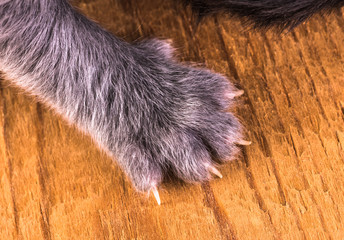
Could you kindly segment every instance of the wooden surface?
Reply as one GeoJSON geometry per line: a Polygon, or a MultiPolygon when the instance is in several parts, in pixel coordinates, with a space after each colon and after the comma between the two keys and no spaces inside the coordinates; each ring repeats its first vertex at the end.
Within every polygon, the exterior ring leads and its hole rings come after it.
{"type": "Polygon", "coordinates": [[[84,136],[33,98],[1,81],[0,100],[0,239],[221,239],[344,239],[344,18],[344,11],[338,11],[327,17],[316,16],[306,24],[289,33],[282,34],[245,31],[240,21],[220,16],[207,18],[196,30],[193,26],[190,12],[171,0],[138,0],[134,1],[86,0],[75,3],[84,13],[114,33],[129,41],[152,36],[172,39],[181,60],[202,63],[213,70],[229,76],[245,93],[234,110],[247,128],[247,139],[252,140],[252,146],[244,148],[242,157],[220,168],[225,177],[203,185],[191,185],[174,182],[164,184],[160,190],[163,205],[158,206],[153,199],[136,193],[119,168],[103,153],[98,150],[88,136],[84,136]]]}

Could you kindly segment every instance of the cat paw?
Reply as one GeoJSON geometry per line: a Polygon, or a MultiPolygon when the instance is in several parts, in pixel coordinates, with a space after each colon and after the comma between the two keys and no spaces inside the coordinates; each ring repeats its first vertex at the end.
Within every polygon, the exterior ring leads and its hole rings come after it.
{"type": "Polygon", "coordinates": [[[172,172],[175,176],[186,182],[195,183],[204,182],[210,180],[213,174],[223,177],[216,167],[221,163],[234,159],[240,149],[237,145],[250,143],[243,141],[242,127],[239,121],[229,110],[236,98],[243,94],[243,91],[239,90],[225,77],[208,70],[187,66],[176,61],[173,56],[173,49],[168,43],[157,40],[153,40],[138,44],[134,53],[134,58],[137,66],[131,74],[132,78],[128,84],[129,91],[122,96],[126,105],[122,114],[125,127],[120,129],[126,137],[123,142],[118,159],[122,167],[129,177],[137,190],[144,192],[152,192],[160,204],[160,200],[157,188],[168,172],[172,172]]]}

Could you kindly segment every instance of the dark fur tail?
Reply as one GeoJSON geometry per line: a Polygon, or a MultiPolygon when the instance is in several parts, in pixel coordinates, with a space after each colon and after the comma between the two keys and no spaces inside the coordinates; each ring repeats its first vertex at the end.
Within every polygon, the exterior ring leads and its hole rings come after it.
{"type": "Polygon", "coordinates": [[[336,8],[338,8],[344,5],[344,0],[184,0],[187,4],[191,4],[192,8],[198,13],[200,17],[209,14],[219,12],[226,12],[235,16],[247,18],[252,23],[254,27],[267,28],[271,26],[275,26],[282,29],[291,29],[309,18],[314,14],[320,11],[328,12],[336,8]]]}

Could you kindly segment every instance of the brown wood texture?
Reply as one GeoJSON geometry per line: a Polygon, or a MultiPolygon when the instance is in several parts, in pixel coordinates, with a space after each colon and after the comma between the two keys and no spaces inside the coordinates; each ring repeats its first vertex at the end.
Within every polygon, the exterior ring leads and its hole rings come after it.
{"type": "Polygon", "coordinates": [[[344,11],[336,11],[328,16],[315,16],[307,23],[288,33],[278,34],[274,32],[246,31],[240,21],[223,16],[208,17],[195,29],[191,12],[173,0],[139,0],[133,1],[87,0],[75,2],[82,12],[125,40],[131,41],[151,36],[172,39],[180,60],[200,63],[231,78],[238,87],[245,90],[245,94],[233,110],[246,127],[246,137],[254,143],[244,148],[242,156],[220,168],[225,178],[201,185],[192,185],[175,182],[165,183],[160,190],[162,205],[158,207],[153,198],[136,193],[123,173],[113,161],[99,150],[92,141],[32,97],[2,81],[0,91],[0,239],[249,239],[344,239],[344,11]]]}

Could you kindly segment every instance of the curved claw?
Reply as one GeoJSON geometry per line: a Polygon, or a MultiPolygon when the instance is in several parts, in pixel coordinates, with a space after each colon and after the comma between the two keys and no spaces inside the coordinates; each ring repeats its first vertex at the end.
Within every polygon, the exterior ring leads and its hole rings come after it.
{"type": "Polygon", "coordinates": [[[227,94],[227,97],[231,99],[238,97],[244,94],[244,90],[237,90],[239,91],[235,91],[227,94]]]}
{"type": "Polygon", "coordinates": [[[152,191],[155,198],[159,206],[161,204],[160,197],[156,186],[153,186],[151,190],[152,191]]]}
{"type": "Polygon", "coordinates": [[[208,167],[208,168],[210,172],[219,177],[219,178],[223,178],[223,176],[215,167],[211,166],[208,167]]]}
{"type": "Polygon", "coordinates": [[[236,142],[237,144],[247,146],[253,144],[251,143],[253,142],[244,140],[240,140],[236,142]]]}

